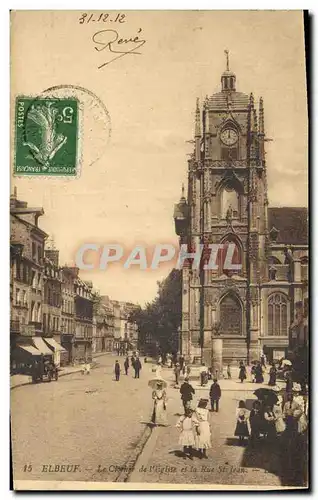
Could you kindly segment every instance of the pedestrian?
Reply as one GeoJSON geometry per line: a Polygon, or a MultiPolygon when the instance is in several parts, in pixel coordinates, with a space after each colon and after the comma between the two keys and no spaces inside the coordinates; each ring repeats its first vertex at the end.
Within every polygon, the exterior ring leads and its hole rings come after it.
{"type": "Polygon", "coordinates": [[[136,359],[134,355],[132,355],[131,358],[131,364],[133,368],[135,367],[135,363],[136,359]]]}
{"type": "Polygon", "coordinates": [[[233,378],[231,376],[231,367],[230,362],[227,366],[227,375],[228,379],[229,379],[233,378]]]}
{"type": "Polygon", "coordinates": [[[266,368],[266,362],[264,353],[263,352],[260,359],[261,361],[261,366],[265,368],[266,368]]]}
{"type": "Polygon", "coordinates": [[[157,388],[153,391],[152,396],[154,403],[152,418],[152,423],[156,425],[160,425],[167,426],[167,415],[166,396],[166,392],[163,386],[163,382],[157,381],[157,388]]]}
{"type": "Polygon", "coordinates": [[[114,369],[115,375],[115,380],[118,381],[119,381],[121,368],[120,369],[120,365],[118,361],[119,360],[116,360],[114,369]]]}
{"type": "Polygon", "coordinates": [[[249,419],[249,412],[246,408],[245,402],[242,400],[240,400],[239,403],[236,413],[236,426],[234,435],[240,438],[239,439],[240,444],[243,444],[244,442],[245,437],[249,437],[248,423],[249,419]]]}
{"type": "Polygon", "coordinates": [[[196,443],[196,436],[199,432],[199,422],[195,416],[193,411],[190,407],[185,407],[184,415],[180,417],[176,425],[177,429],[180,429],[180,434],[179,443],[183,448],[184,457],[189,456],[189,458],[192,458],[193,452],[193,448],[196,443]]]}
{"type": "Polygon", "coordinates": [[[239,378],[241,381],[242,384],[243,382],[247,377],[246,374],[246,369],[242,361],[240,362],[239,371],[239,378]]]}
{"type": "Polygon", "coordinates": [[[180,374],[180,367],[179,363],[176,363],[174,370],[175,378],[175,384],[177,388],[179,386],[180,374]]]}
{"type": "Polygon", "coordinates": [[[269,380],[268,385],[271,386],[275,386],[276,384],[276,377],[277,371],[274,363],[272,363],[269,373],[269,380]]]}
{"type": "Polygon", "coordinates": [[[252,410],[251,410],[249,418],[251,431],[251,442],[253,446],[260,437],[260,435],[262,424],[263,418],[261,410],[261,401],[257,400],[253,402],[252,410]]]}
{"type": "Polygon", "coordinates": [[[275,414],[273,410],[273,406],[271,405],[266,405],[265,408],[264,415],[264,419],[266,423],[266,424],[265,428],[266,436],[270,441],[273,441],[276,437],[276,427],[275,422],[276,424],[276,418],[275,414]]]}
{"type": "Polygon", "coordinates": [[[251,368],[251,379],[254,384],[255,382],[256,378],[255,380],[256,374],[255,372],[256,368],[254,364],[253,364],[251,368]]]}
{"type": "Polygon", "coordinates": [[[209,392],[211,405],[211,411],[214,411],[214,406],[217,413],[219,410],[219,401],[221,397],[221,389],[219,384],[218,383],[216,378],[214,378],[209,392]]]}
{"type": "Polygon", "coordinates": [[[159,355],[158,360],[158,364],[162,365],[163,360],[161,355],[159,355]]]}
{"type": "Polygon", "coordinates": [[[190,365],[187,365],[186,368],[186,375],[188,379],[190,377],[191,369],[190,365]]]}
{"type": "Polygon", "coordinates": [[[290,371],[288,373],[287,371],[285,376],[286,382],[286,386],[285,388],[286,394],[289,394],[291,391],[292,393],[293,385],[292,375],[290,371]]]}
{"type": "Polygon", "coordinates": [[[207,381],[207,369],[204,362],[201,364],[203,365],[200,370],[200,382],[201,386],[202,386],[206,385],[207,381]]]}
{"type": "Polygon", "coordinates": [[[210,425],[208,421],[208,417],[209,413],[207,409],[208,399],[200,399],[198,406],[195,413],[199,424],[196,437],[196,447],[199,451],[202,458],[207,458],[207,449],[211,448],[211,432],[210,425]]]}
{"type": "Polygon", "coordinates": [[[134,364],[135,378],[140,378],[140,371],[142,367],[139,357],[137,357],[134,364]]]}
{"type": "Polygon", "coordinates": [[[186,377],[180,389],[181,398],[183,405],[185,411],[189,406],[192,400],[195,393],[195,391],[193,387],[189,383],[189,379],[186,377]]]}
{"type": "Polygon", "coordinates": [[[294,400],[293,392],[287,393],[287,401],[284,406],[283,413],[286,425],[286,430],[290,436],[292,433],[297,433],[302,434],[307,428],[307,420],[305,415],[299,403],[294,400]]]}
{"type": "Polygon", "coordinates": [[[183,372],[184,367],[185,363],[185,359],[183,355],[182,354],[179,358],[180,370],[183,372]]]}
{"type": "Polygon", "coordinates": [[[281,435],[285,430],[286,429],[286,425],[283,418],[282,403],[282,398],[279,394],[278,399],[278,401],[274,404],[273,409],[273,410],[275,417],[275,423],[276,431],[277,435],[281,435]]]}
{"type": "Polygon", "coordinates": [[[255,382],[258,383],[263,383],[264,381],[263,372],[261,364],[258,362],[255,368],[255,382]]]}
{"type": "Polygon", "coordinates": [[[124,363],[125,375],[128,375],[129,365],[130,367],[129,362],[129,357],[127,356],[124,363]]]}

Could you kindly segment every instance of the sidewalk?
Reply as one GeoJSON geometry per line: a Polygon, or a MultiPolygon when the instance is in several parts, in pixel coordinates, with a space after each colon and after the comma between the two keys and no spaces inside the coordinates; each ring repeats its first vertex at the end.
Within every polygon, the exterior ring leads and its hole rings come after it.
{"type": "MultiPolygon", "coordinates": [[[[184,458],[181,453],[182,447],[178,444],[179,438],[179,433],[175,426],[179,416],[183,413],[179,390],[174,388],[174,379],[172,370],[162,369],[162,377],[168,382],[167,395],[168,427],[157,427],[153,429],[152,433],[127,482],[159,483],[164,484],[183,484],[185,489],[196,484],[198,491],[203,484],[209,487],[213,485],[241,485],[247,489],[250,484],[256,489],[270,489],[274,487],[279,488],[282,484],[280,478],[280,458],[276,449],[267,449],[265,444],[258,449],[252,451],[249,447],[239,446],[238,439],[234,437],[235,421],[235,413],[239,399],[254,399],[253,393],[255,389],[267,385],[255,384],[248,382],[242,384],[237,380],[227,380],[221,379],[219,383],[223,392],[221,400],[219,413],[209,413],[212,436],[212,447],[208,452],[208,459],[203,460],[196,456],[192,460],[184,458]]],[[[210,383],[202,389],[196,381],[190,381],[196,390],[195,401],[203,397],[208,397],[210,383]]]]}
{"type": "MultiPolygon", "coordinates": [[[[17,374],[10,376],[10,389],[12,389],[26,385],[32,384],[32,377],[29,375],[17,374]]],[[[82,368],[82,363],[74,366],[67,366],[60,368],[59,373],[59,378],[64,376],[69,375],[80,372],[82,368]]],[[[112,355],[112,353],[106,352],[100,353],[94,353],[93,357],[93,361],[91,364],[91,370],[98,366],[98,362],[94,362],[97,357],[108,355],[112,355]]]]}

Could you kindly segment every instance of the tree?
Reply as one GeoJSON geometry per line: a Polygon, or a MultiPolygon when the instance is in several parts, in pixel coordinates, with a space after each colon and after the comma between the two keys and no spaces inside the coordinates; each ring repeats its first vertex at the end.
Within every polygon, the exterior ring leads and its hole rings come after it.
{"type": "Polygon", "coordinates": [[[182,304],[182,276],[180,270],[173,269],[165,280],[158,282],[158,290],[156,298],[150,303],[147,303],[144,309],[140,307],[131,314],[129,320],[137,323],[139,335],[139,344],[146,347],[149,342],[149,338],[158,345],[161,353],[176,352],[178,348],[178,330],[181,324],[182,304]]]}

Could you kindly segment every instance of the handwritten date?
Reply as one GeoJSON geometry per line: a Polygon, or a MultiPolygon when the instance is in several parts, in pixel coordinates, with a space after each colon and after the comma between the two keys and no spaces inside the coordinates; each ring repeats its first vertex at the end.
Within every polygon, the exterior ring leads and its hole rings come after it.
{"type": "Polygon", "coordinates": [[[83,13],[79,19],[79,24],[87,24],[91,22],[102,22],[106,23],[110,22],[115,23],[125,23],[126,21],[125,17],[126,18],[125,14],[120,13],[116,15],[115,14],[109,15],[108,13],[94,14],[83,13]]]}

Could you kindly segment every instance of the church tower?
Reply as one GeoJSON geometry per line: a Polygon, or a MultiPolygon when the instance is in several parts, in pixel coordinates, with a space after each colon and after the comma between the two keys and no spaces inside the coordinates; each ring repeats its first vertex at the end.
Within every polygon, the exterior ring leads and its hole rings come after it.
{"type": "Polygon", "coordinates": [[[265,140],[263,99],[256,104],[252,93],[248,95],[237,90],[236,74],[230,69],[229,52],[225,50],[226,68],[221,77],[221,90],[210,97],[206,97],[201,106],[198,99],[196,105],[194,135],[194,150],[188,162],[188,183],[187,200],[184,195],[175,208],[176,231],[180,238],[180,243],[187,244],[189,249],[197,248],[201,244],[204,248],[200,269],[195,269],[191,258],[183,268],[182,349],[185,356],[192,362],[204,361],[208,366],[241,360],[249,361],[259,357],[260,313],[260,294],[262,279],[268,274],[267,263],[267,189],[264,144],[265,140]],[[205,269],[212,252],[208,246],[216,243],[222,245],[218,250],[216,258],[217,268],[205,269]],[[232,269],[226,269],[226,255],[231,256],[232,269]]]}

